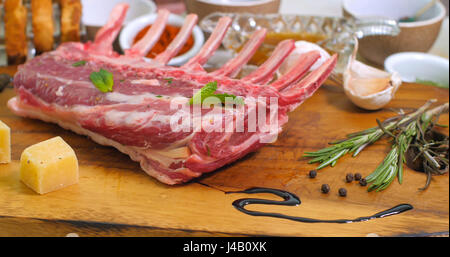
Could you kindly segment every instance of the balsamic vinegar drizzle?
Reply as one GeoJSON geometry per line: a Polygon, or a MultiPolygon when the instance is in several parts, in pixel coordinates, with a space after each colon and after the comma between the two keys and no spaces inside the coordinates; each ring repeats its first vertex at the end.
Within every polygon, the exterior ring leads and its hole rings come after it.
{"type": "Polygon", "coordinates": [[[322,220],[302,217],[298,217],[275,213],[271,213],[247,210],[244,206],[251,204],[285,205],[286,206],[296,206],[301,204],[299,197],[289,192],[277,189],[254,187],[255,188],[250,188],[243,191],[237,191],[225,192],[226,194],[237,193],[253,194],[256,193],[270,193],[282,197],[285,201],[280,201],[252,198],[244,198],[236,200],[232,203],[235,208],[240,211],[249,215],[256,216],[263,216],[279,218],[308,223],[349,223],[367,221],[377,218],[381,218],[402,213],[403,212],[413,209],[413,206],[409,204],[401,204],[387,210],[375,214],[371,216],[355,218],[356,219],[348,219],[322,220]]]}

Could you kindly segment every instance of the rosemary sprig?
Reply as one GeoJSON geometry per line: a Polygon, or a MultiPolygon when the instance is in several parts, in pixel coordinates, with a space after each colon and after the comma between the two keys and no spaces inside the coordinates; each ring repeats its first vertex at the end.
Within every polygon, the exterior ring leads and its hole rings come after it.
{"type": "Polygon", "coordinates": [[[405,153],[417,131],[416,129],[417,127],[415,122],[410,122],[407,126],[398,136],[390,135],[395,137],[395,142],[394,142],[391,150],[388,154],[384,160],[376,169],[376,170],[366,177],[366,181],[372,184],[368,187],[368,191],[376,190],[379,191],[383,190],[389,186],[397,175],[400,185],[403,181],[403,165],[406,161],[405,157],[405,153]]]}
{"type": "Polygon", "coordinates": [[[426,190],[430,184],[432,175],[441,175],[448,172],[449,166],[449,137],[441,134],[437,139],[434,135],[440,134],[432,129],[434,126],[438,126],[437,122],[441,114],[450,110],[448,104],[444,104],[433,109],[423,114],[420,121],[417,125],[418,132],[412,141],[409,151],[414,153],[417,152],[411,163],[419,159],[421,160],[422,169],[421,170],[427,174],[426,185],[418,190],[426,190]]]}
{"type": "MultiPolygon", "coordinates": [[[[405,154],[412,142],[417,142],[418,136],[424,137],[424,131],[428,131],[438,118],[441,113],[448,112],[448,103],[442,105],[430,110],[427,110],[435,100],[430,100],[425,104],[414,112],[407,114],[402,114],[388,119],[382,122],[377,120],[378,126],[362,131],[347,135],[347,138],[330,143],[332,146],[320,150],[315,152],[306,152],[304,156],[314,158],[308,163],[321,163],[316,169],[321,169],[327,166],[334,166],[341,157],[348,153],[352,153],[353,157],[357,156],[366,147],[386,135],[393,138],[392,144],[392,148],[383,161],[371,174],[366,177],[366,181],[371,184],[368,188],[369,191],[375,190],[380,191],[388,187],[397,176],[400,184],[403,182],[403,165],[406,161],[405,154]]],[[[433,167],[437,170],[441,165],[436,163],[448,163],[448,156],[446,160],[433,161],[429,158],[436,158],[436,153],[431,157],[430,149],[434,144],[427,144],[427,150],[422,150],[426,160],[432,163],[426,167],[433,167]]]]}
{"type": "Polygon", "coordinates": [[[315,152],[306,152],[304,156],[314,158],[307,163],[314,163],[318,162],[322,163],[316,168],[321,169],[329,165],[334,166],[339,158],[351,152],[353,157],[357,156],[365,147],[375,142],[388,132],[391,132],[399,126],[409,123],[423,113],[435,100],[430,100],[423,106],[413,113],[406,115],[401,115],[388,119],[383,122],[380,122],[381,126],[374,127],[366,130],[347,135],[346,139],[336,141],[329,144],[333,145],[315,152]]]}

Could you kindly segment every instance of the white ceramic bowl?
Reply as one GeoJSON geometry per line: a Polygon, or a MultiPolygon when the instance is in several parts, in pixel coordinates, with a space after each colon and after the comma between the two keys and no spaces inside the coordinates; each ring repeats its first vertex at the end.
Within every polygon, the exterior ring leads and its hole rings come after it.
{"type": "Polygon", "coordinates": [[[87,34],[89,40],[93,40],[98,29],[104,25],[107,21],[113,8],[120,3],[129,3],[129,8],[126,17],[123,24],[125,25],[136,18],[145,15],[156,12],[157,8],[154,2],[150,0],[82,0],[82,4],[83,8],[82,13],[82,23],[86,26],[87,34]]]}
{"type": "MultiPolygon", "coordinates": [[[[157,14],[152,14],[148,15],[142,16],[128,23],[123,29],[119,37],[120,47],[124,50],[131,48],[134,39],[137,34],[148,25],[153,24],[157,17],[157,14]]],[[[182,55],[173,58],[169,61],[168,65],[179,66],[185,63],[199,52],[204,42],[204,37],[203,33],[197,25],[193,28],[192,32],[194,43],[190,50],[182,55]]],[[[168,24],[181,27],[184,23],[184,18],[178,15],[170,14],[168,20],[168,24]]],[[[150,58],[145,58],[143,59],[150,60],[150,58]]]]}
{"type": "Polygon", "coordinates": [[[389,56],[385,61],[385,69],[389,72],[397,71],[404,82],[415,82],[419,80],[424,81],[431,81],[447,87],[449,86],[449,60],[438,56],[419,52],[402,52],[389,56]]]}
{"type": "MultiPolygon", "coordinates": [[[[400,32],[397,36],[371,36],[365,37],[359,40],[359,53],[366,59],[379,65],[383,65],[385,58],[395,53],[404,52],[428,52],[433,45],[439,35],[442,22],[446,14],[446,10],[443,4],[438,1],[414,22],[399,22],[400,32]]],[[[399,20],[405,17],[410,17],[432,0],[343,0],[342,4],[344,16],[352,16],[358,19],[371,18],[381,18],[399,20]]]]}
{"type": "MultiPolygon", "coordinates": [[[[411,17],[418,11],[433,0],[379,0],[375,1],[371,0],[343,0],[343,10],[359,18],[383,18],[399,20],[405,17],[411,17]]],[[[444,5],[437,0],[436,4],[426,11],[423,15],[419,17],[417,21],[411,22],[400,22],[400,27],[413,27],[433,23],[443,18],[446,11],[444,5]]]]}
{"type": "Polygon", "coordinates": [[[83,24],[90,26],[103,26],[107,21],[109,17],[110,13],[115,6],[120,3],[128,3],[130,7],[127,12],[127,15],[124,21],[124,25],[131,21],[140,16],[146,15],[150,13],[156,13],[157,8],[154,2],[150,0],[82,0],[83,11],[82,14],[82,20],[83,24]]]}

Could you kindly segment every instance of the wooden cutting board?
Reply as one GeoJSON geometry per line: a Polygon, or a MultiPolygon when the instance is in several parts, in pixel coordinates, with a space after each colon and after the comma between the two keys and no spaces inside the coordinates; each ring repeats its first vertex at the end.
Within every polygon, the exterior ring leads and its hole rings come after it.
{"type": "MultiPolygon", "coordinates": [[[[401,186],[396,180],[386,191],[369,193],[357,183],[345,183],[345,174],[359,172],[365,176],[373,171],[389,150],[389,145],[383,140],[367,148],[356,159],[348,156],[341,159],[335,167],[322,169],[314,180],[306,175],[316,165],[309,165],[302,155],[305,151],[317,150],[326,146],[328,142],[341,138],[348,133],[376,126],[375,118],[384,119],[395,115],[389,108],[416,108],[424,104],[427,99],[436,98],[440,104],[448,101],[450,91],[429,86],[410,84],[404,84],[399,90],[395,100],[382,110],[369,112],[356,108],[346,97],[340,87],[325,85],[301,106],[289,115],[290,119],[275,144],[268,145],[238,161],[185,185],[167,186],[146,175],[137,164],[115,149],[98,145],[87,138],[62,129],[55,125],[15,116],[6,107],[6,102],[15,94],[11,88],[0,93],[0,119],[12,128],[12,163],[0,165],[0,236],[65,236],[69,233],[76,233],[80,236],[292,236],[365,236],[374,233],[380,236],[410,236],[449,235],[449,174],[433,178],[430,188],[425,191],[419,191],[427,179],[424,174],[406,169],[404,182],[401,186]],[[80,166],[80,180],[78,184],[44,195],[38,195],[19,181],[19,156],[26,147],[55,136],[60,136],[73,147],[78,157],[80,166]],[[234,200],[249,196],[240,194],[225,194],[224,191],[243,190],[253,186],[276,188],[297,194],[303,202],[298,206],[247,206],[252,210],[276,212],[297,216],[321,219],[344,219],[370,215],[402,203],[410,203],[415,209],[398,215],[364,222],[348,224],[309,224],[267,217],[249,216],[238,211],[231,205],[234,200]],[[330,184],[331,192],[327,195],[320,193],[322,183],[330,184]],[[342,186],[348,190],[348,197],[339,197],[337,192],[342,186]]],[[[251,196],[271,199],[278,199],[266,193],[251,196]]],[[[14,67],[0,68],[0,72],[14,73],[14,67]]],[[[449,124],[448,114],[441,116],[440,123],[449,124]]],[[[442,129],[444,133],[448,134],[448,129],[442,129]]]]}

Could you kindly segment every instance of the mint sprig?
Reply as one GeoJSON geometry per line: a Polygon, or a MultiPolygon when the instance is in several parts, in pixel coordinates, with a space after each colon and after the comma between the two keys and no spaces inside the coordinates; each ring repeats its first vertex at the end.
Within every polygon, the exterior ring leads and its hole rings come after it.
{"type": "Polygon", "coordinates": [[[206,85],[193,95],[193,97],[189,100],[190,105],[203,103],[204,100],[209,97],[217,97],[220,101],[221,103],[225,104],[226,102],[226,98],[232,98],[234,103],[235,103],[239,105],[245,104],[242,98],[237,97],[237,96],[225,93],[221,94],[214,94],[217,89],[217,81],[213,81],[215,82],[210,82],[206,84],[206,85]]]}
{"type": "Polygon", "coordinates": [[[217,81],[213,81],[215,82],[210,82],[206,84],[206,85],[193,95],[193,96],[190,100],[190,105],[194,104],[200,104],[208,97],[212,96],[217,89],[217,81]]]}
{"type": "Polygon", "coordinates": [[[76,62],[71,65],[74,67],[84,66],[87,62],[88,61],[82,60],[77,62],[76,62]]]}
{"type": "Polygon", "coordinates": [[[230,95],[230,94],[225,93],[223,94],[216,94],[212,96],[219,98],[222,103],[226,103],[226,98],[232,98],[233,102],[234,103],[238,105],[243,105],[244,103],[244,102],[243,98],[238,97],[234,95],[230,95]]]}
{"type": "Polygon", "coordinates": [[[101,68],[99,72],[92,72],[90,75],[90,79],[93,84],[103,93],[112,92],[114,83],[113,78],[113,74],[101,68]]]}
{"type": "Polygon", "coordinates": [[[166,80],[168,84],[171,84],[173,82],[173,78],[169,77],[170,78],[164,78],[164,80],[166,80]]]}

